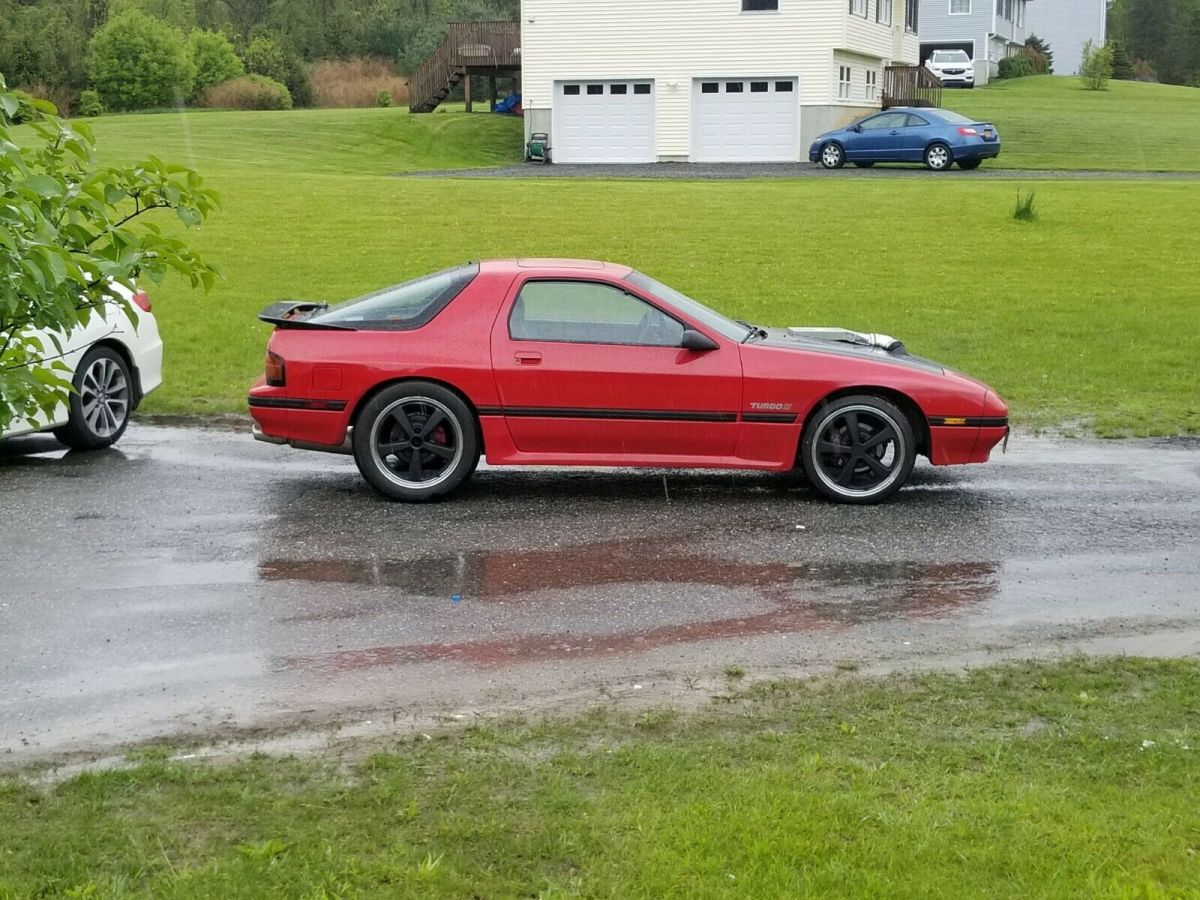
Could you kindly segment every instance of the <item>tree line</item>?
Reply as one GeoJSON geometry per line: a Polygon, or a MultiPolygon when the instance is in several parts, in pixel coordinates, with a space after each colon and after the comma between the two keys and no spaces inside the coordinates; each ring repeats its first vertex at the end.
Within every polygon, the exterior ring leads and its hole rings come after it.
{"type": "MultiPolygon", "coordinates": [[[[392,59],[402,73],[410,73],[443,39],[447,22],[461,20],[514,19],[519,15],[519,0],[0,0],[0,69],[11,86],[38,87],[43,94],[74,97],[93,85],[96,67],[102,64],[95,37],[116,19],[129,18],[142,22],[121,35],[144,41],[144,33],[162,24],[186,44],[199,32],[222,36],[243,63],[245,69],[284,82],[298,105],[305,105],[310,94],[305,83],[305,64],[320,59],[371,56],[392,59]]],[[[196,60],[170,60],[169,65],[196,66],[196,60]]],[[[150,36],[161,44],[160,33],[150,36]]]]}
{"type": "Polygon", "coordinates": [[[1109,11],[1109,38],[1120,54],[1127,54],[1139,78],[1200,87],[1200,0],[1115,0],[1109,11]]]}

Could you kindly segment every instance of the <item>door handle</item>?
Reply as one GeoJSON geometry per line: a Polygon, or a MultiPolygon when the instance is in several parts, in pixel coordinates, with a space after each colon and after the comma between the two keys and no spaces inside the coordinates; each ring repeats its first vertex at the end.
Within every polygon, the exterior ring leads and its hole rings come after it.
{"type": "Polygon", "coordinates": [[[893,130],[889,132],[892,135],[896,135],[900,133],[898,130],[893,130]]]}
{"type": "Polygon", "coordinates": [[[516,365],[539,365],[542,361],[542,354],[534,352],[517,352],[514,358],[516,365]]]}

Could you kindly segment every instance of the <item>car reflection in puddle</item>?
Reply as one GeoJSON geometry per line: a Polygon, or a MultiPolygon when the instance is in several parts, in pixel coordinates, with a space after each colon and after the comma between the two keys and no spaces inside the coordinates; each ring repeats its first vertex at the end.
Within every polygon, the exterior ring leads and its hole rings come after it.
{"type": "MultiPolygon", "coordinates": [[[[371,560],[266,560],[258,572],[263,581],[295,581],[391,589],[414,604],[427,597],[444,603],[457,594],[472,603],[500,603],[525,609],[556,597],[554,628],[529,628],[527,623],[502,636],[347,649],[329,653],[275,658],[274,668],[343,671],[435,661],[451,661],[484,666],[622,652],[641,652],[665,646],[775,634],[834,631],[873,621],[902,618],[932,619],[958,614],[991,598],[996,593],[998,565],[991,562],[759,563],[732,561],[672,550],[652,543],[624,541],[549,550],[473,553],[407,561],[371,560]],[[716,615],[710,607],[701,620],[686,616],[683,621],[639,623],[617,615],[599,633],[594,627],[597,588],[625,594],[666,587],[683,597],[708,588],[731,589],[754,602],[720,604],[716,615]],[[589,624],[576,628],[561,622],[562,591],[576,591],[586,599],[589,624]]],[[[331,621],[359,614],[344,606],[333,609],[310,609],[284,621],[293,623],[331,621]]]]}

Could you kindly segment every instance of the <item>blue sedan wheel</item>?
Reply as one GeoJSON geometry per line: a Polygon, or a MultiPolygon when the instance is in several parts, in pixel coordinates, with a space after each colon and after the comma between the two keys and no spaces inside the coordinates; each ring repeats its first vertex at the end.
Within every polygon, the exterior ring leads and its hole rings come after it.
{"type": "Polygon", "coordinates": [[[946,171],[953,163],[953,157],[950,148],[944,143],[936,142],[927,146],[924,156],[924,161],[927,168],[933,171],[946,171]]]}
{"type": "Polygon", "coordinates": [[[820,156],[822,167],[829,169],[834,169],[841,168],[845,163],[845,154],[843,148],[839,144],[832,142],[828,142],[822,147],[820,156]]]}

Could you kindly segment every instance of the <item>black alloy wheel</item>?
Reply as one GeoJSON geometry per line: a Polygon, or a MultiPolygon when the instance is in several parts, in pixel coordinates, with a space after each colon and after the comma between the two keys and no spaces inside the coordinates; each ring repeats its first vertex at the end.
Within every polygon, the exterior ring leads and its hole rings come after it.
{"type": "Polygon", "coordinates": [[[916,451],[913,429],[908,419],[894,404],[878,396],[861,395],[842,398],[819,410],[802,438],[801,463],[814,489],[827,498],[838,502],[861,504],[877,503],[895,494],[907,480],[915,463],[916,451]]]}
{"type": "Polygon", "coordinates": [[[414,502],[425,501],[451,493],[473,473],[479,461],[479,439],[474,416],[459,396],[442,386],[425,382],[408,382],[387,388],[374,397],[363,409],[356,420],[353,443],[355,460],[362,475],[376,490],[392,499],[414,502]]]}

